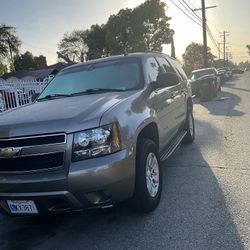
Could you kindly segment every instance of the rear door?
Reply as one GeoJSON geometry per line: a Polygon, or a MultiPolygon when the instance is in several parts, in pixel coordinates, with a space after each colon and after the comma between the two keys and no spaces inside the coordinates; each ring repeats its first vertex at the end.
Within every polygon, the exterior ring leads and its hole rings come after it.
{"type": "MultiPolygon", "coordinates": [[[[171,96],[171,90],[170,92],[167,86],[166,88],[162,88],[154,90],[151,96],[154,108],[156,112],[158,121],[159,134],[160,144],[160,148],[163,148],[171,139],[171,119],[167,119],[171,114],[171,105],[173,101],[173,100],[171,96]]],[[[162,68],[158,65],[160,64],[156,61],[155,57],[151,56],[153,57],[148,57],[146,61],[145,68],[147,80],[148,82],[153,84],[156,80],[158,75],[162,72],[162,68]]]]}
{"type": "MultiPolygon", "coordinates": [[[[167,86],[165,90],[166,91],[169,93],[169,98],[168,102],[169,104],[168,111],[167,115],[164,116],[164,124],[168,124],[167,125],[169,129],[169,134],[168,136],[171,140],[175,135],[176,131],[175,126],[176,120],[175,122],[176,113],[178,98],[178,89],[176,88],[176,84],[175,86],[167,86]]],[[[156,56],[157,61],[160,66],[162,74],[163,73],[175,73],[175,72],[170,64],[163,55],[160,55],[156,56]]]]}
{"type": "Polygon", "coordinates": [[[183,124],[186,118],[186,100],[187,90],[186,86],[187,82],[187,78],[185,73],[180,65],[174,60],[165,56],[164,57],[165,60],[171,63],[168,69],[167,70],[165,66],[165,70],[176,73],[178,76],[180,80],[180,82],[176,85],[169,87],[170,91],[171,91],[173,100],[172,111],[172,119],[173,117],[172,123],[173,121],[172,130],[175,135],[183,124]]]}

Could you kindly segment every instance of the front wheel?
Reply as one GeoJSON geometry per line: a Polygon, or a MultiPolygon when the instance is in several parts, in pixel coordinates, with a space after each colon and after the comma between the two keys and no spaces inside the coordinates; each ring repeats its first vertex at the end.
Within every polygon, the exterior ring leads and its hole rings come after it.
{"type": "Polygon", "coordinates": [[[155,144],[152,140],[144,138],[140,138],[138,144],[137,148],[136,163],[136,176],[135,191],[132,199],[132,203],[133,207],[136,211],[143,212],[147,213],[153,211],[157,207],[159,203],[161,198],[162,184],[162,174],[159,157],[158,150],[155,144]]]}
{"type": "Polygon", "coordinates": [[[190,144],[194,141],[195,137],[195,126],[193,114],[191,111],[188,111],[187,117],[185,125],[186,134],[184,138],[183,139],[183,143],[186,144],[190,144]]]}

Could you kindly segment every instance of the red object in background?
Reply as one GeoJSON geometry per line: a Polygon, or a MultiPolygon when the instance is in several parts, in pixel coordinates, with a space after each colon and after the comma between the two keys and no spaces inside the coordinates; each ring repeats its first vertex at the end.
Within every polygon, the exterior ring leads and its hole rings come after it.
{"type": "Polygon", "coordinates": [[[41,55],[39,57],[35,58],[35,62],[38,70],[42,69],[46,69],[47,68],[47,64],[46,57],[41,55]]]}

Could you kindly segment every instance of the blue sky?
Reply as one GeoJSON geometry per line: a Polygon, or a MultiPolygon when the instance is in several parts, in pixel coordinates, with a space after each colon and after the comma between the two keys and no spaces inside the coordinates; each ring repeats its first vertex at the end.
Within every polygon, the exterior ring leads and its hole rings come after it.
{"type": "MultiPolygon", "coordinates": [[[[128,7],[132,8],[143,2],[143,0],[65,0],[1,0],[0,22],[17,27],[17,33],[22,42],[22,52],[29,50],[35,55],[44,54],[47,58],[48,64],[56,63],[57,59],[56,53],[57,49],[57,45],[65,32],[70,32],[76,29],[87,29],[93,24],[101,24],[106,22],[111,14],[115,14],[122,8],[128,7]]],[[[228,39],[228,45],[234,61],[238,61],[250,59],[246,52],[245,44],[250,44],[250,34],[249,29],[250,17],[249,13],[250,7],[250,0],[244,0],[236,1],[234,0],[206,0],[206,5],[217,5],[216,8],[207,10],[208,25],[217,41],[222,42],[218,32],[225,30],[230,32],[228,39]]],[[[191,41],[202,42],[202,28],[189,19],[168,0],[163,0],[168,4],[167,15],[172,17],[171,26],[175,31],[176,51],[179,59],[187,46],[191,41]]],[[[212,49],[214,54],[219,55],[216,48],[209,39],[209,45],[212,49]]],[[[200,0],[185,0],[191,2],[198,7],[200,6],[200,0]]],[[[168,45],[164,48],[168,52],[168,45]]],[[[179,1],[173,0],[177,3],[179,1]]]]}

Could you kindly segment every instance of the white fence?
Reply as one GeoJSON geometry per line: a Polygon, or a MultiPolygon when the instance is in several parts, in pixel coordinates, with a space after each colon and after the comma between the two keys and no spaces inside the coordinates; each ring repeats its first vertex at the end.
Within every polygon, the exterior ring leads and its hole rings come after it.
{"type": "Polygon", "coordinates": [[[3,112],[10,109],[19,107],[27,104],[32,103],[32,96],[35,94],[41,93],[41,91],[45,88],[48,83],[50,79],[49,80],[48,78],[43,81],[21,81],[9,82],[2,80],[0,80],[0,112],[3,112]]]}

